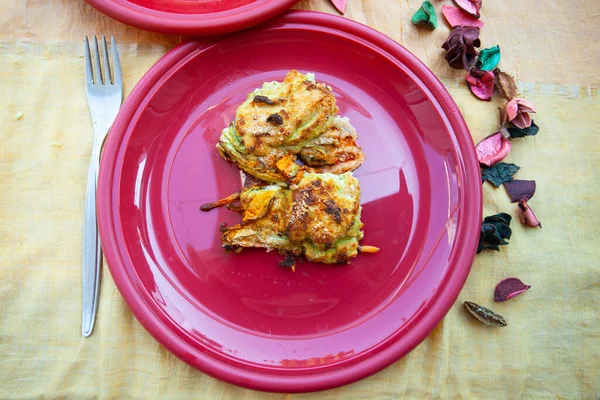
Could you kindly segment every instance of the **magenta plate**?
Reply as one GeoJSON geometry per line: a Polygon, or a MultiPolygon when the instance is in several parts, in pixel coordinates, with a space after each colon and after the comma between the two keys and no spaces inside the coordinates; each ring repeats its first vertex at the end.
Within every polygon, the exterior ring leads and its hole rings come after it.
{"type": "Polygon", "coordinates": [[[111,17],[127,24],[151,31],[180,35],[210,35],[227,33],[247,28],[267,20],[285,11],[300,0],[86,0],[89,4],[111,17]]]}
{"type": "Polygon", "coordinates": [[[476,248],[481,217],[481,181],[471,137],[455,103],[435,76],[403,47],[372,29],[343,18],[312,12],[290,12],[277,20],[239,35],[182,44],[163,57],[143,78],[125,102],[104,149],[99,185],[99,222],[106,259],[117,286],[139,321],[158,341],[183,360],[209,374],[243,386],[264,390],[293,392],[326,389],[361,379],[389,365],[419,344],[451,308],[469,272],[476,248]],[[220,245],[219,224],[235,224],[240,217],[225,209],[202,213],[199,206],[240,189],[238,169],[222,160],[215,148],[222,128],[228,125],[246,94],[266,81],[281,80],[290,69],[313,72],[334,89],[341,114],[350,117],[368,160],[355,173],[361,182],[365,244],[380,246],[380,253],[360,255],[347,266],[300,263],[295,273],[278,266],[279,254],[252,249],[236,254],[225,253],[220,245]]]}

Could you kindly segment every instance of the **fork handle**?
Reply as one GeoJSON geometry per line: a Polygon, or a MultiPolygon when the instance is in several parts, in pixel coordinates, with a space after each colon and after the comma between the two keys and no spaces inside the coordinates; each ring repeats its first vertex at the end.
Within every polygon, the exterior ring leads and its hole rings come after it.
{"type": "Polygon", "coordinates": [[[88,173],[84,217],[83,263],[82,266],[82,335],[86,337],[90,336],[94,327],[95,320],[98,304],[102,252],[98,232],[96,208],[96,190],[99,162],[99,150],[94,147],[88,173]]]}

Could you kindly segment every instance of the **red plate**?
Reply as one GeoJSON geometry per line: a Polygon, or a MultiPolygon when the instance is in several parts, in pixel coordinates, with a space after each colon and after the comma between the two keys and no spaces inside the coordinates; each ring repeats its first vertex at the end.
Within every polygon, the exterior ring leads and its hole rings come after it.
{"type": "Polygon", "coordinates": [[[476,249],[481,218],[481,179],[471,138],[455,103],[433,73],[400,45],[372,29],[343,18],[312,12],[291,12],[276,21],[238,35],[182,44],[163,57],[143,78],[123,105],[104,149],[99,182],[99,222],[106,258],[117,286],[139,321],[158,341],[183,360],[209,374],[243,386],[264,390],[292,392],[326,389],[363,378],[389,365],[419,344],[451,308],[469,272],[476,249]],[[361,254],[347,266],[300,263],[295,273],[278,266],[280,255],[253,248],[237,254],[224,253],[220,243],[219,224],[235,224],[239,217],[225,208],[203,214],[198,207],[240,189],[239,171],[220,157],[215,147],[222,128],[228,125],[246,94],[266,81],[281,80],[290,69],[313,72],[334,89],[340,111],[356,128],[368,161],[354,173],[361,181],[365,243],[381,247],[379,254],[361,254]]]}
{"type": "Polygon", "coordinates": [[[267,20],[285,11],[300,0],[85,0],[92,6],[111,17],[127,24],[143,29],[170,34],[183,35],[210,35],[227,33],[247,28],[267,20]]]}

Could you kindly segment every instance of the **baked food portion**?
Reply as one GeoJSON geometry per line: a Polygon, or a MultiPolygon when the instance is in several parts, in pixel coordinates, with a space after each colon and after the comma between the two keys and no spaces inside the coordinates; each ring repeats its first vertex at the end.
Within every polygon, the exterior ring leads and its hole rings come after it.
{"type": "MultiPolygon", "coordinates": [[[[245,247],[260,247],[270,250],[277,249],[294,257],[303,256],[310,261],[332,264],[345,264],[361,250],[359,243],[363,237],[360,200],[360,186],[358,180],[349,173],[340,174],[324,173],[304,173],[297,183],[288,188],[254,179],[247,179],[239,196],[240,206],[238,210],[242,215],[242,222],[236,226],[223,229],[221,239],[225,248],[229,250],[240,251],[245,247]]],[[[370,247],[364,251],[375,250],[370,247]]]]}
{"type": "Polygon", "coordinates": [[[313,74],[302,74],[296,71],[290,71],[282,82],[266,82],[261,88],[254,90],[237,110],[235,119],[222,133],[217,147],[222,157],[236,165],[250,175],[266,181],[288,184],[293,181],[300,171],[344,173],[356,169],[364,160],[364,155],[356,143],[357,135],[347,118],[339,117],[335,98],[330,87],[316,82],[313,74]]]}

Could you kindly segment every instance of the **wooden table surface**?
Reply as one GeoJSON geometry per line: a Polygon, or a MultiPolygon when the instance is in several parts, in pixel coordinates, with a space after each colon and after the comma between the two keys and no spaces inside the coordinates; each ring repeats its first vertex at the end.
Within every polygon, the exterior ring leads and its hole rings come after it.
{"type": "MultiPolygon", "coordinates": [[[[386,369],[360,382],[325,392],[294,395],[262,393],[240,388],[207,376],[179,361],[150,337],[128,310],[105,267],[97,326],[90,339],[80,338],[80,268],[84,194],[92,135],[84,88],[82,37],[87,34],[114,35],[119,41],[127,93],[156,60],[183,38],[142,31],[114,21],[79,0],[0,0],[0,110],[4,127],[0,131],[0,289],[0,399],[57,398],[146,398],[267,399],[480,398],[591,399],[600,396],[600,344],[598,330],[600,302],[600,181],[600,104],[598,93],[600,58],[600,1],[485,0],[481,17],[485,24],[481,33],[483,48],[499,44],[502,50],[501,68],[517,77],[520,94],[537,105],[538,136],[515,141],[508,161],[520,164],[519,178],[537,180],[538,190],[531,204],[545,229],[528,229],[515,220],[512,243],[500,252],[479,254],[462,293],[448,315],[416,350],[386,369]],[[508,327],[493,331],[473,321],[461,307],[465,299],[493,306],[510,321],[508,327]],[[507,276],[518,276],[533,288],[512,301],[493,305],[491,294],[496,283],[507,276]]],[[[464,83],[464,72],[449,69],[440,46],[450,32],[439,10],[447,1],[432,0],[441,23],[435,31],[414,28],[409,19],[421,3],[417,0],[349,0],[346,16],[381,31],[409,49],[438,75],[462,110],[475,142],[497,130],[496,106],[503,104],[498,98],[488,103],[474,99],[464,83]]],[[[518,216],[504,191],[484,184],[484,214],[505,211],[518,216]]],[[[337,14],[327,0],[302,0],[295,8],[337,14]]]]}

